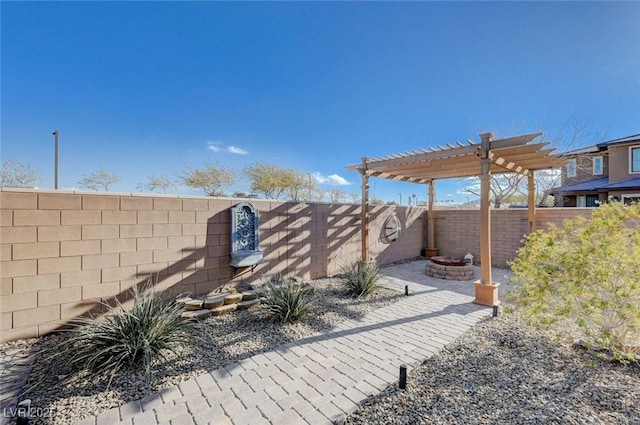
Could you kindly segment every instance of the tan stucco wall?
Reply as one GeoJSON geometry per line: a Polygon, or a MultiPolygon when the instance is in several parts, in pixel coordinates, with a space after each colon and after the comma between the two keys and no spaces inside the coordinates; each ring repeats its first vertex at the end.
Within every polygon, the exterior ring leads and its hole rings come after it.
{"type": "Polygon", "coordinates": [[[614,146],[609,148],[610,164],[609,174],[611,183],[622,180],[628,179],[634,177],[640,177],[640,174],[635,173],[630,175],[630,159],[629,155],[630,149],[630,145],[624,145],[622,146],[614,146]]]}

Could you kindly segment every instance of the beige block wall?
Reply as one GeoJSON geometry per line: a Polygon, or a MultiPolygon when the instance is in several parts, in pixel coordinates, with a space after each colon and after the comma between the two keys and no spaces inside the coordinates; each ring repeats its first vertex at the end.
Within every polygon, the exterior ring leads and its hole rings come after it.
{"type": "MultiPolygon", "coordinates": [[[[0,192],[0,273],[1,281],[0,328],[2,341],[42,335],[87,312],[100,312],[98,301],[113,303],[114,297],[124,298],[134,285],[144,283],[152,274],[158,289],[198,295],[219,291],[226,287],[261,279],[263,275],[278,272],[313,279],[338,273],[342,264],[360,259],[360,205],[313,204],[250,200],[260,212],[260,247],[264,252],[265,262],[253,271],[245,269],[236,274],[230,264],[230,208],[240,200],[127,194],[103,194],[2,188],[0,192]]],[[[399,207],[373,207],[371,211],[371,254],[382,264],[420,256],[424,231],[423,208],[399,207]],[[392,213],[397,214],[404,228],[400,241],[388,244],[381,239],[382,223],[392,213]]]]}
{"type": "MultiPolygon", "coordinates": [[[[236,274],[230,264],[230,207],[241,201],[229,199],[45,191],[3,188],[0,192],[0,328],[2,341],[42,335],[64,325],[71,319],[87,312],[99,312],[98,301],[113,302],[114,297],[124,298],[134,285],[144,283],[151,274],[158,289],[198,295],[219,291],[226,287],[261,279],[263,275],[278,272],[313,279],[338,274],[342,265],[361,258],[361,207],[353,204],[298,203],[250,200],[260,212],[260,247],[264,252],[265,262],[252,271],[245,269],[236,274]]],[[[425,209],[421,207],[375,206],[370,209],[370,254],[382,265],[419,256],[426,240],[425,209]],[[403,226],[399,241],[387,243],[382,236],[383,224],[390,214],[396,214],[403,226]]],[[[435,214],[436,245],[441,255],[460,256],[470,252],[479,260],[479,210],[437,210],[435,214]]],[[[492,211],[492,261],[497,265],[506,265],[515,255],[527,230],[527,211],[514,209],[492,211]]],[[[538,209],[537,225],[541,227],[580,215],[590,215],[591,210],[586,208],[538,209]]]]}
{"type": "MultiPolygon", "coordinates": [[[[434,222],[436,246],[440,255],[460,257],[470,253],[474,256],[474,261],[480,261],[480,210],[435,210],[434,215],[434,222]]],[[[508,262],[515,257],[524,237],[528,232],[528,211],[524,209],[493,209],[491,213],[491,232],[492,264],[498,266],[507,266],[508,262]]],[[[553,223],[559,226],[567,219],[572,219],[580,215],[590,218],[592,209],[588,208],[538,208],[536,212],[536,228],[546,228],[548,224],[553,223]]]]}

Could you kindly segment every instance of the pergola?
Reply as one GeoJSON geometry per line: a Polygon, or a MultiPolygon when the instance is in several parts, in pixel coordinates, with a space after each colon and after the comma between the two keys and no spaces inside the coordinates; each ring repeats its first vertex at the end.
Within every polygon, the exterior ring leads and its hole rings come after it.
{"type": "Polygon", "coordinates": [[[491,268],[490,211],[490,182],[493,174],[514,172],[528,177],[528,210],[529,232],[535,231],[535,170],[558,168],[562,165],[562,160],[556,155],[552,155],[553,149],[545,149],[547,142],[529,143],[543,134],[536,133],[495,140],[492,133],[480,134],[481,143],[475,143],[467,139],[466,143],[456,142],[457,147],[448,143],[444,146],[416,151],[374,158],[363,157],[360,164],[347,166],[347,170],[360,172],[362,179],[362,260],[369,261],[369,178],[374,177],[429,185],[428,222],[428,250],[435,251],[435,235],[433,222],[434,182],[439,179],[456,178],[479,176],[481,184],[481,195],[480,199],[481,221],[480,259],[481,263],[481,279],[476,282],[476,298],[474,302],[485,305],[495,305],[499,303],[497,296],[498,283],[492,281],[491,268]]]}

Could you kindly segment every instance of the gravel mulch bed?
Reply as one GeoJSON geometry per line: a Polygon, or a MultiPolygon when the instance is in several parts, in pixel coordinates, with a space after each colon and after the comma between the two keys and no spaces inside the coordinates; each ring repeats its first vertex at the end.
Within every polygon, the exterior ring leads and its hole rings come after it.
{"type": "MultiPolygon", "coordinates": [[[[132,373],[116,376],[108,389],[106,379],[98,380],[82,373],[70,375],[62,367],[65,363],[65,359],[57,358],[53,361],[42,352],[33,367],[29,383],[30,388],[22,398],[31,398],[32,406],[52,413],[50,418],[35,418],[31,424],[70,424],[85,417],[94,416],[105,410],[143,397],[154,392],[262,352],[268,351],[288,342],[308,336],[320,330],[331,327],[345,320],[361,317],[371,311],[393,303],[403,297],[401,293],[385,288],[379,288],[366,298],[353,299],[344,293],[342,282],[337,278],[328,278],[313,281],[315,302],[308,314],[296,323],[279,324],[264,319],[264,311],[260,307],[204,320],[206,335],[194,335],[194,346],[182,347],[177,356],[169,353],[165,362],[157,365],[150,378],[138,373],[132,373]]],[[[0,346],[0,354],[7,350],[39,341],[44,349],[54,346],[65,334],[33,340],[4,344],[0,346]]]]}
{"type": "Polygon", "coordinates": [[[345,424],[608,424],[640,424],[640,367],[637,363],[623,364],[599,360],[579,348],[574,348],[561,328],[550,331],[537,331],[526,327],[513,316],[502,316],[495,319],[487,319],[411,372],[405,391],[391,386],[381,394],[371,397],[354,413],[347,417],[345,424]]]}

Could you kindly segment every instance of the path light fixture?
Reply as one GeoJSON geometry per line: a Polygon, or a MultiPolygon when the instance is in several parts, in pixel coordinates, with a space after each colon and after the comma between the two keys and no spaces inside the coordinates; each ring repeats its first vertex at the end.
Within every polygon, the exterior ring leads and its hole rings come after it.
{"type": "Polygon", "coordinates": [[[400,365],[399,376],[399,388],[404,390],[406,388],[407,376],[407,367],[405,364],[401,364],[403,365],[400,365]]]}

